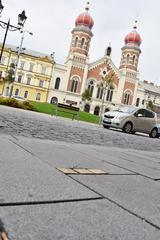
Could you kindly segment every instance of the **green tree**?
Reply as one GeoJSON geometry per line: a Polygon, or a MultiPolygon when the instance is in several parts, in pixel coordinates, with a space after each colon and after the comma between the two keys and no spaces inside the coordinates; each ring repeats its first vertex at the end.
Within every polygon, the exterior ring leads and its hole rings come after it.
{"type": "Polygon", "coordinates": [[[91,101],[92,95],[90,91],[88,90],[90,89],[86,89],[82,95],[82,101],[86,102],[84,101],[88,100],[86,101],[91,101]]]}
{"type": "Polygon", "coordinates": [[[6,81],[10,83],[14,82],[15,76],[15,64],[13,63],[11,63],[6,75],[7,76],[3,79],[6,81]]]}
{"type": "Polygon", "coordinates": [[[114,89],[114,81],[115,75],[113,71],[110,71],[109,73],[104,76],[103,75],[101,82],[96,86],[100,87],[103,92],[102,101],[100,115],[100,122],[101,124],[102,112],[103,114],[104,101],[107,90],[112,89],[114,89]]]}
{"type": "Polygon", "coordinates": [[[147,109],[149,109],[153,111],[154,111],[154,106],[152,101],[150,99],[147,104],[147,109]]]}

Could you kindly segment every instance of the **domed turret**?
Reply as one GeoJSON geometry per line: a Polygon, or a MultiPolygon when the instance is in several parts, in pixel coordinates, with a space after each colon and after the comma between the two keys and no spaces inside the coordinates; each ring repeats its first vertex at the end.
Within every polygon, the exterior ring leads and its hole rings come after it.
{"type": "Polygon", "coordinates": [[[91,30],[94,24],[94,22],[92,18],[88,12],[85,12],[81,14],[77,17],[75,24],[77,25],[75,26],[80,26],[80,25],[89,27],[91,30]]]}
{"type": "Polygon", "coordinates": [[[85,9],[86,10],[85,12],[80,14],[77,18],[75,24],[77,26],[86,26],[90,28],[88,29],[92,29],[92,28],[94,24],[94,20],[93,19],[88,12],[89,10],[89,4],[91,3],[87,2],[87,5],[85,9]]]}
{"type": "Polygon", "coordinates": [[[137,25],[136,27],[137,21],[135,21],[135,25],[133,29],[133,31],[128,34],[127,35],[125,38],[125,44],[127,45],[131,45],[138,46],[138,48],[141,44],[142,40],[140,35],[137,31],[137,25]]]}

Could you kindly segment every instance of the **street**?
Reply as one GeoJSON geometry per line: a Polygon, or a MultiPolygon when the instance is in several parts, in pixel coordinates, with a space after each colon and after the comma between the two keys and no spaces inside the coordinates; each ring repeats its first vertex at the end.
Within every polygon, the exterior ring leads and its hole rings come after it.
{"type": "Polygon", "coordinates": [[[129,135],[116,130],[106,130],[102,126],[65,119],[38,113],[0,106],[0,149],[1,153],[0,158],[0,218],[4,225],[10,239],[22,240],[41,240],[45,239],[50,240],[103,240],[155,240],[160,239],[160,139],[152,139],[145,135],[129,135]],[[65,174],[58,168],[77,169],[85,170],[88,169],[94,169],[104,171],[105,175],[90,174],[65,174]]]}

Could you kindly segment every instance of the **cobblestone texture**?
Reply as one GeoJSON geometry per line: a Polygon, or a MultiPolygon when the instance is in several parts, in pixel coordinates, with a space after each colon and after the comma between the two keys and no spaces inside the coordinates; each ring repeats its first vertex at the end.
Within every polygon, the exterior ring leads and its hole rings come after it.
{"type": "Polygon", "coordinates": [[[95,145],[110,146],[115,147],[128,148],[140,150],[156,151],[160,151],[160,139],[152,139],[145,135],[129,135],[116,130],[107,130],[102,127],[98,125],[75,121],[70,120],[53,116],[53,117],[48,115],[6,107],[4,106],[0,106],[0,134],[6,134],[15,135],[45,139],[86,144],[95,145]]]}

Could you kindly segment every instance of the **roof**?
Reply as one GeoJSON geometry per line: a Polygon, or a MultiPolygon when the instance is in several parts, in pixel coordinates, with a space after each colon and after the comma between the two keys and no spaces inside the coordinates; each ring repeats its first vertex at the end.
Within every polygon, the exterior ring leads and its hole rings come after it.
{"type": "Polygon", "coordinates": [[[146,91],[148,92],[152,92],[152,93],[160,95],[160,86],[153,85],[153,83],[141,82],[139,83],[142,88],[146,91]]]}
{"type": "MultiPolygon", "coordinates": [[[[24,49],[22,53],[28,55],[39,58],[48,58],[49,60],[53,60],[53,58],[51,57],[51,53],[50,55],[45,53],[37,52],[39,51],[35,51],[28,49],[24,49]]],[[[17,47],[13,45],[7,44],[5,44],[5,48],[11,49],[12,51],[17,52],[17,47]]],[[[2,45],[1,42],[0,45],[2,45]]]]}

